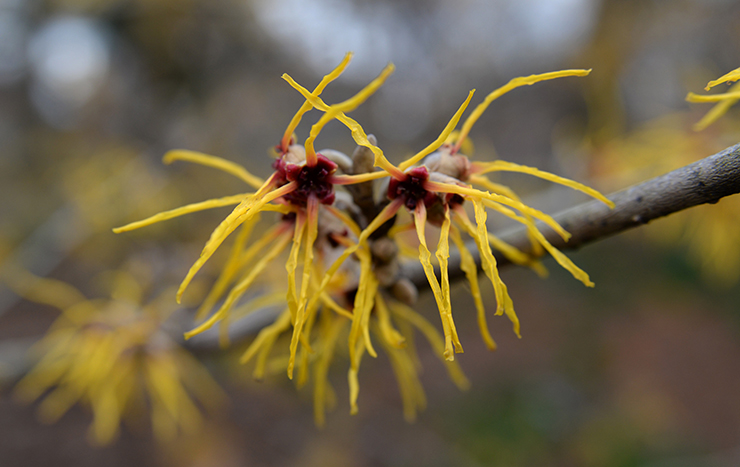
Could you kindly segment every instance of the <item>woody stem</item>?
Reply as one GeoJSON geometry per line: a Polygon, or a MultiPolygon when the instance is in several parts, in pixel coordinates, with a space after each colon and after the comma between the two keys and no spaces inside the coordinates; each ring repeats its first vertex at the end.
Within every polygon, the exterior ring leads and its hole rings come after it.
{"type": "MultiPolygon", "coordinates": [[[[644,224],[661,217],[706,203],[714,204],[724,197],[740,193],[740,143],[709,157],[608,196],[615,204],[615,208],[611,209],[600,201],[593,200],[555,214],[553,218],[572,235],[569,241],[565,241],[555,232],[542,224],[540,226],[547,240],[560,250],[576,249],[585,244],[596,241],[644,224]]],[[[532,246],[524,228],[515,228],[496,234],[499,238],[526,253],[532,253],[532,246]]],[[[404,265],[403,274],[422,290],[426,288],[426,277],[420,264],[415,262],[404,265]]],[[[450,281],[465,278],[460,268],[460,257],[458,251],[451,251],[449,262],[450,281]]],[[[480,257],[475,244],[471,242],[468,248],[480,268],[480,257]]],[[[509,264],[509,260],[495,251],[498,267],[509,264]]]]}

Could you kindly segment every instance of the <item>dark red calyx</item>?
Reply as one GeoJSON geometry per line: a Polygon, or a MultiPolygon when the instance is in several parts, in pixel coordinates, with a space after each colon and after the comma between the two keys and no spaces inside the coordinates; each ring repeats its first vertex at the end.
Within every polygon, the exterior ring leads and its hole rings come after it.
{"type": "Polygon", "coordinates": [[[389,183],[388,194],[389,199],[403,198],[406,207],[410,210],[414,210],[419,201],[423,201],[427,207],[432,204],[437,200],[436,194],[427,190],[423,187],[424,183],[429,179],[429,173],[426,167],[423,166],[414,168],[407,172],[405,180],[398,180],[392,177],[389,183]]]}
{"type": "Polygon", "coordinates": [[[465,200],[464,199],[461,195],[452,193],[448,193],[448,195],[446,199],[446,203],[451,207],[454,207],[458,205],[462,205],[463,204],[465,200]]]}
{"type": "Polygon", "coordinates": [[[337,170],[337,165],[321,154],[317,154],[317,163],[313,166],[301,165],[285,162],[282,158],[277,160],[273,165],[278,174],[282,186],[289,182],[297,182],[297,188],[290,193],[284,196],[285,201],[302,206],[306,206],[309,196],[313,195],[323,204],[329,205],[333,203],[335,198],[333,184],[329,181],[331,176],[337,170]]]}

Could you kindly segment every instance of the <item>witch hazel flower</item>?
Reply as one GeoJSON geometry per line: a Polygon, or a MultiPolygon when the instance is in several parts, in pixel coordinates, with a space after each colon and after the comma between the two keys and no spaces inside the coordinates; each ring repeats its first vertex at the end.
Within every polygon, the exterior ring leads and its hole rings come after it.
{"type": "Polygon", "coordinates": [[[41,400],[38,407],[40,420],[50,423],[56,422],[74,405],[79,404],[91,410],[93,418],[88,435],[94,445],[108,445],[119,436],[123,421],[149,412],[153,434],[159,441],[168,442],[183,434],[196,434],[203,428],[203,409],[213,411],[224,406],[227,396],[198,360],[174,341],[165,331],[164,323],[175,308],[171,299],[163,299],[163,294],[148,303],[141,300],[147,289],[128,272],[122,269],[109,276],[113,278],[110,298],[89,299],[71,285],[54,279],[37,277],[22,269],[13,269],[2,278],[11,288],[26,299],[58,308],[61,314],[33,350],[39,351],[39,361],[15,386],[15,397],[25,402],[41,400]]]}
{"type": "MultiPolygon", "coordinates": [[[[553,256],[559,264],[588,286],[593,286],[588,275],[548,242],[535,223],[539,219],[567,240],[570,236],[552,217],[521,202],[511,190],[488,179],[486,173],[504,171],[527,173],[583,192],[613,207],[613,203],[596,191],[582,184],[536,169],[502,161],[488,162],[472,162],[459,152],[473,125],[493,100],[518,87],[561,77],[587,75],[591,70],[565,70],[555,72],[516,78],[488,95],[466,120],[458,134],[452,134],[475,91],[471,92],[436,140],[413,156],[397,166],[393,165],[378,147],[371,143],[360,125],[345,115],[336,113],[336,118],[347,126],[358,144],[369,148],[375,156],[375,165],[390,177],[387,194],[390,202],[360,234],[357,243],[351,247],[328,270],[323,282],[328,282],[343,260],[366,244],[374,232],[404,208],[412,214],[413,222],[407,227],[415,229],[419,243],[419,258],[437,303],[445,336],[444,357],[453,361],[455,352],[463,352],[452,316],[448,264],[450,237],[460,250],[463,270],[468,278],[475,301],[482,335],[489,348],[496,347],[488,329],[474,261],[461,235],[461,230],[474,239],[480,253],[483,270],[493,286],[497,299],[497,314],[506,314],[513,323],[514,330],[519,336],[519,322],[506,286],[500,278],[491,246],[498,249],[515,263],[528,265],[541,272],[541,265],[528,256],[501,241],[488,232],[486,222],[488,208],[525,225],[533,242],[553,256]],[[440,227],[440,236],[435,255],[440,267],[439,280],[435,274],[425,232],[427,223],[440,227]],[[466,201],[473,205],[474,221],[470,219],[463,205],[466,201]],[[473,188],[476,184],[483,189],[473,188]]],[[[318,96],[292,82],[293,86],[315,107],[328,113],[330,109],[318,96]]]]}
{"type": "MultiPolygon", "coordinates": [[[[242,230],[225,268],[200,313],[202,318],[224,294],[230,283],[237,279],[218,310],[193,330],[184,335],[188,338],[205,331],[227,316],[229,311],[273,260],[289,249],[287,264],[288,280],[286,299],[294,328],[290,365],[287,373],[291,378],[296,351],[307,317],[307,304],[309,296],[315,296],[314,306],[322,293],[310,293],[311,268],[306,267],[314,262],[314,246],[318,233],[319,209],[334,204],[336,186],[349,185],[379,178],[382,174],[375,173],[354,175],[338,173],[339,163],[343,163],[341,153],[330,151],[328,157],[315,151],[314,143],[324,126],[337,115],[354,110],[375,92],[395,69],[392,64],[386,67],[379,76],[353,97],[343,102],[327,107],[325,114],[312,127],[304,145],[297,144],[293,132],[306,112],[313,108],[309,101],[303,104],[291,121],[276,148],[279,155],[273,165],[274,171],[270,177],[263,181],[239,165],[216,157],[188,151],[173,151],[165,155],[164,161],[185,160],[220,169],[238,177],[256,189],[255,193],[246,193],[202,202],[155,215],[147,219],[114,229],[116,233],[130,230],[189,213],[220,206],[237,205],[212,233],[198,259],[189,270],[176,295],[178,302],[193,278],[229,235],[241,226],[242,230]],[[268,210],[283,214],[279,221],[248,247],[247,243],[260,214],[268,210]],[[300,262],[304,265],[300,287],[297,281],[297,270],[300,262]],[[239,270],[243,270],[243,277],[237,278],[239,270]]],[[[351,60],[352,54],[347,54],[342,62],[330,73],[326,75],[313,91],[318,96],[328,84],[339,76],[351,60]]]]}

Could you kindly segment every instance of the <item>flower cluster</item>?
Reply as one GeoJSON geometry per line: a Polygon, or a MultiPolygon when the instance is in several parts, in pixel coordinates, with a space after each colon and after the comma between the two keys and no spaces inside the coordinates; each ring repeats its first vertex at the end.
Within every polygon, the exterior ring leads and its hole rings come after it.
{"type": "Polygon", "coordinates": [[[198,405],[214,410],[224,403],[225,395],[203,366],[189,353],[176,344],[162,328],[162,323],[173,308],[169,291],[147,304],[141,304],[142,287],[130,274],[122,271],[115,272],[111,299],[88,299],[69,284],[51,279],[37,277],[18,269],[5,275],[5,282],[27,299],[59,308],[62,313],[36,347],[41,359],[16,386],[15,393],[18,399],[28,402],[44,397],[38,408],[41,420],[52,424],[77,403],[90,408],[94,418],[89,433],[90,441],[100,445],[108,444],[117,437],[122,421],[146,407],[150,409],[153,432],[160,441],[172,440],[179,432],[186,434],[197,432],[203,419],[198,405]]]}
{"type": "Polygon", "coordinates": [[[350,362],[349,379],[351,408],[355,411],[359,388],[357,376],[364,352],[376,357],[374,338],[387,350],[397,375],[409,419],[425,401],[417,377],[418,366],[411,345],[413,327],[423,333],[446,361],[455,382],[463,388],[467,383],[453,359],[463,349],[453,320],[448,269],[449,239],[457,246],[476,305],[481,332],[488,348],[496,348],[490,335],[475,262],[463,234],[471,237],[480,253],[483,270],[494,288],[498,314],[507,314],[518,336],[519,325],[508,290],[498,274],[493,248],[516,263],[544,272],[536,257],[547,252],[584,284],[593,286],[587,275],[547,241],[536,221],[544,223],[566,239],[570,236],[552,217],[523,203],[511,189],[487,179],[486,174],[501,171],[525,173],[579,190],[612,206],[608,199],[585,185],[530,167],[502,161],[473,162],[461,151],[473,126],[493,100],[515,88],[561,77],[587,75],[590,70],[567,70],[519,78],[490,93],[467,118],[459,131],[454,131],[473,96],[472,90],[436,140],[397,166],[389,161],[373,136],[346,114],[358,107],[378,89],[394,69],[390,64],[376,79],[350,99],[330,106],[320,98],[323,89],[343,71],[350,59],[350,54],[310,92],[286,74],[282,77],[306,99],[275,148],[277,154],[272,175],[263,181],[232,162],[188,151],[172,151],[165,156],[165,161],[186,160],[218,168],[241,178],[257,191],[185,206],[115,230],[130,230],[190,212],[232,204],[238,205],[214,231],[178,290],[178,300],[195,274],[232,232],[241,227],[226,263],[198,314],[206,320],[185,336],[193,336],[228,318],[235,305],[244,301],[244,295],[273,260],[285,254],[286,286],[283,292],[285,308],[273,324],[263,329],[243,357],[243,361],[256,360],[255,376],[262,377],[272,348],[280,335],[291,334],[286,364],[290,379],[298,366],[298,384],[306,382],[309,367],[313,368],[317,421],[323,421],[324,406],[331,398],[326,375],[338,341],[345,334],[350,362]],[[414,229],[418,243],[418,255],[439,309],[443,336],[409,307],[417,294],[410,282],[400,275],[397,232],[414,229]],[[489,209],[525,225],[533,245],[534,255],[525,254],[489,233],[486,222],[489,209]],[[358,146],[351,158],[336,150],[315,151],[314,142],[326,124],[334,119],[345,125],[358,146]],[[313,108],[323,113],[301,145],[293,134],[304,114],[313,108]],[[277,211],[277,222],[258,239],[250,239],[261,212],[277,211]],[[439,229],[439,242],[434,253],[440,274],[435,273],[432,255],[426,239],[428,225],[439,229]],[[412,222],[395,224],[401,210],[409,211],[412,222]],[[218,310],[207,316],[218,303],[218,310]]]}
{"type": "MultiPolygon", "coordinates": [[[[447,266],[450,232],[461,253],[466,273],[476,300],[481,331],[488,346],[493,349],[495,345],[487,328],[484,309],[477,281],[477,272],[465,245],[460,238],[459,227],[474,239],[481,255],[483,269],[493,286],[498,301],[497,314],[505,313],[513,323],[515,332],[519,335],[519,323],[505,285],[500,279],[491,247],[492,243],[517,264],[531,263],[532,259],[489,234],[486,227],[487,207],[525,225],[534,242],[541,246],[578,279],[588,286],[593,285],[586,274],[549,243],[535,225],[534,219],[544,222],[567,240],[569,235],[552,217],[522,203],[509,188],[496,184],[484,176],[487,172],[508,171],[526,173],[574,188],[613,206],[612,202],[594,190],[579,183],[533,168],[502,161],[484,163],[472,162],[459,151],[473,125],[493,100],[518,87],[564,76],[586,76],[590,70],[565,70],[515,79],[490,93],[465,121],[460,131],[449,140],[473,94],[472,90],[436,140],[410,158],[396,166],[389,162],[380,148],[369,142],[360,125],[342,114],[336,117],[347,126],[358,144],[369,148],[375,156],[375,165],[389,174],[387,197],[390,202],[360,235],[356,244],[345,251],[335,264],[339,264],[370,238],[377,228],[393,217],[403,206],[413,213],[413,223],[419,242],[419,256],[440,311],[445,337],[445,358],[452,361],[454,352],[463,352],[452,317],[447,266]],[[440,239],[436,254],[440,267],[440,281],[435,275],[426,241],[425,226],[427,222],[440,227],[440,239]],[[475,224],[471,221],[462,206],[468,200],[474,207],[475,224]],[[483,190],[473,188],[470,183],[481,186],[483,190]],[[452,225],[452,214],[456,225],[452,225]]],[[[315,107],[328,113],[331,109],[314,95],[294,82],[289,82],[315,107]]],[[[332,266],[323,281],[328,281],[336,267],[332,266]]]]}

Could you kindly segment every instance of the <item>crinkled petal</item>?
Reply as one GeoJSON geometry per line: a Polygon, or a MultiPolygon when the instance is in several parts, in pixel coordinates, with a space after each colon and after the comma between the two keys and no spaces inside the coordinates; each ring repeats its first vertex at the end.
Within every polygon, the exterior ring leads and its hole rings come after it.
{"type": "Polygon", "coordinates": [[[173,150],[166,153],[163,158],[164,164],[170,164],[175,161],[179,160],[191,162],[218,169],[228,173],[239,178],[256,189],[260,188],[264,184],[264,180],[252,174],[240,165],[222,158],[197,152],[186,150],[173,150]]]}

